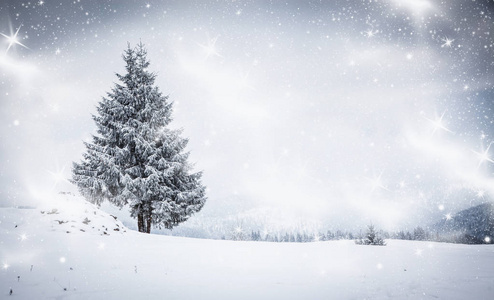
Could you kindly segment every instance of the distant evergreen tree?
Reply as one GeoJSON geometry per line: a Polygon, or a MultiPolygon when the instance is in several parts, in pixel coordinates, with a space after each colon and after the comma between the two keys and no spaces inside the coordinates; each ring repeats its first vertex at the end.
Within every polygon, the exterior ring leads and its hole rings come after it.
{"type": "Polygon", "coordinates": [[[201,183],[201,173],[191,173],[191,166],[187,161],[189,153],[184,151],[189,140],[180,137],[181,131],[175,131],[167,128],[172,119],[172,103],[168,103],[168,96],[163,96],[154,83],[156,75],[148,70],[147,52],[141,42],[134,48],[128,47],[123,56],[126,66],[126,75],[116,75],[121,83],[114,86],[111,92],[104,97],[97,108],[98,114],[93,116],[97,128],[98,135],[93,137],[92,143],[84,143],[87,149],[81,162],[73,164],[72,182],[77,185],[82,195],[92,202],[98,204],[106,200],[119,207],[129,205],[132,218],[137,218],[139,231],[149,233],[152,225],[170,229],[189,218],[192,214],[199,211],[206,201],[205,188],[201,183]]]}
{"type": "Polygon", "coordinates": [[[426,234],[425,230],[421,227],[416,227],[414,230],[413,236],[414,240],[422,240],[420,241],[426,240],[426,234]]]}
{"type": "Polygon", "coordinates": [[[294,237],[293,233],[290,234],[289,242],[296,242],[295,235],[294,237]]]}
{"type": "Polygon", "coordinates": [[[384,241],[375,229],[374,225],[370,224],[372,225],[369,225],[366,233],[365,238],[354,241],[358,244],[363,245],[379,245],[383,246],[386,245],[385,241],[384,241]]]}
{"type": "Polygon", "coordinates": [[[266,241],[272,241],[273,239],[273,237],[268,233],[266,233],[263,240],[266,241]]]}
{"type": "Polygon", "coordinates": [[[254,241],[259,241],[261,240],[261,236],[259,231],[251,231],[251,240],[254,241]]]}
{"type": "Polygon", "coordinates": [[[318,236],[320,242],[321,241],[326,241],[327,239],[325,234],[323,233],[321,234],[320,232],[318,236]]]}
{"type": "Polygon", "coordinates": [[[282,242],[290,242],[290,237],[288,233],[285,233],[284,238],[283,236],[282,242]]]}
{"type": "Polygon", "coordinates": [[[230,239],[237,241],[242,241],[246,240],[246,238],[244,234],[243,229],[241,227],[237,226],[237,227],[233,229],[232,236],[232,238],[230,239]]]}

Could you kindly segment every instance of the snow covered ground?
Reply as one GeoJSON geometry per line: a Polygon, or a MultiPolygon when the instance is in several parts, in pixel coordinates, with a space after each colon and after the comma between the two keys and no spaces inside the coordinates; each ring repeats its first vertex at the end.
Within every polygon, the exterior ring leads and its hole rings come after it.
{"type": "Polygon", "coordinates": [[[100,299],[403,299],[492,299],[494,292],[494,245],[467,245],[389,240],[387,246],[359,246],[350,241],[333,241],[302,244],[290,243],[239,242],[195,239],[143,234],[128,230],[117,220],[76,196],[61,195],[42,208],[0,208],[0,299],[100,299]]]}

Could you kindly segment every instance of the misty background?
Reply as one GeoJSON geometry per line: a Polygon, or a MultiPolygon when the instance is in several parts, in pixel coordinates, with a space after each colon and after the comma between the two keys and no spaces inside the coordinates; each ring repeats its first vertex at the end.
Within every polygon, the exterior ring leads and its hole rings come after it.
{"type": "MultiPolygon", "coordinates": [[[[380,1],[235,1],[231,2],[181,1],[50,1],[28,2],[5,0],[0,5],[0,116],[0,206],[35,205],[40,201],[50,201],[50,195],[62,191],[78,192],[69,182],[72,161],[80,161],[84,146],[96,129],[91,117],[96,111],[96,105],[117,80],[115,73],[124,73],[123,50],[141,41],[147,46],[150,69],[158,74],[156,84],[174,103],[172,128],[184,128],[183,136],[189,138],[190,159],[197,171],[202,170],[208,198],[204,209],[174,231],[185,232],[241,227],[271,231],[279,230],[328,228],[356,230],[371,222],[384,229],[395,230],[433,222],[459,210],[490,200],[494,190],[492,150],[494,60],[493,1],[384,0],[380,1]],[[17,43],[10,39],[18,29],[17,43]]],[[[103,209],[116,213],[114,208],[104,204],[103,209]]]]}

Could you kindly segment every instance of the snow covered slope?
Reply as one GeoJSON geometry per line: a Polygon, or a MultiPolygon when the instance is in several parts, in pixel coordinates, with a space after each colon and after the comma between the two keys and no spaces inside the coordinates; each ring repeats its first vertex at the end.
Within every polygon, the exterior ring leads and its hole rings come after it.
{"type": "Polygon", "coordinates": [[[0,299],[85,299],[357,299],[491,299],[494,292],[494,245],[470,245],[388,240],[388,246],[359,246],[350,241],[337,241],[299,244],[291,243],[238,242],[194,239],[142,234],[128,230],[117,220],[78,197],[62,195],[47,206],[33,209],[0,208],[0,299]]]}

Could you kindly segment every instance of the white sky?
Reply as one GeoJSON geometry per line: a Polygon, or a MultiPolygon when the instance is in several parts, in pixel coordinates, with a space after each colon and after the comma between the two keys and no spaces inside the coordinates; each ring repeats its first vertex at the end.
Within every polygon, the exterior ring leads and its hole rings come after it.
{"type": "MultiPolygon", "coordinates": [[[[88,26],[74,25],[51,27],[64,32],[59,39],[43,40],[37,25],[44,23],[25,13],[9,19],[14,30],[25,23],[19,33],[20,40],[29,50],[15,44],[0,58],[1,76],[1,201],[3,205],[30,203],[55,191],[74,189],[64,180],[70,177],[71,162],[79,160],[83,149],[82,141],[96,131],[91,116],[98,102],[116,81],[115,72],[123,72],[124,63],[120,58],[128,42],[135,44],[141,39],[147,46],[152,69],[158,73],[157,86],[175,102],[173,127],[184,127],[184,136],[190,138],[189,149],[197,170],[203,170],[209,200],[195,222],[215,220],[220,223],[225,220],[275,228],[312,224],[342,228],[356,228],[371,221],[387,229],[416,225],[487,199],[494,190],[490,154],[480,155],[491,143],[492,118],[485,94],[492,91],[492,69],[478,70],[492,49],[492,39],[482,27],[483,18],[492,12],[477,13],[473,4],[468,10],[452,4],[452,10],[431,1],[394,1],[390,2],[299,5],[294,1],[286,5],[256,2],[203,6],[199,3],[151,3],[150,8],[133,1],[115,4],[123,14],[97,19],[97,4],[89,2],[84,10],[94,17],[88,26]],[[463,24],[457,16],[469,17],[472,21],[463,24]],[[466,32],[477,26],[481,29],[476,35],[466,32]]],[[[58,7],[60,15],[68,17],[71,9],[79,14],[79,7],[58,7]]],[[[0,39],[1,47],[8,48],[8,39],[0,39]]],[[[9,26],[3,26],[0,31],[9,36],[9,26]]]]}

